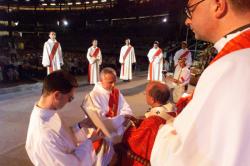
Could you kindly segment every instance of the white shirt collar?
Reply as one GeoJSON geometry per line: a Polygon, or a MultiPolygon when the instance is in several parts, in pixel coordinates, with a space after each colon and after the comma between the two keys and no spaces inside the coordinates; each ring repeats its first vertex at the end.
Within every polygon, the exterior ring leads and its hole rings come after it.
{"type": "Polygon", "coordinates": [[[250,29],[250,28],[247,28],[242,31],[239,31],[232,34],[227,35],[227,36],[222,38],[215,43],[214,46],[217,50],[219,53],[223,48],[229,41],[237,36],[243,32],[250,29]]]}

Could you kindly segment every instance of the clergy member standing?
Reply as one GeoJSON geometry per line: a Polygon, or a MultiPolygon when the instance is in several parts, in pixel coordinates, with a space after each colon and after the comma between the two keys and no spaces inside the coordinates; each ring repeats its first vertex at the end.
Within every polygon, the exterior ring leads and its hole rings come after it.
{"type": "Polygon", "coordinates": [[[136,61],[134,48],[130,43],[130,39],[126,39],[125,41],[125,45],[121,48],[119,61],[121,64],[120,79],[127,81],[132,80],[132,64],[137,62],[136,61]]]}
{"type": "Polygon", "coordinates": [[[98,82],[99,80],[100,64],[101,66],[102,60],[102,56],[101,51],[99,47],[97,47],[98,43],[98,42],[95,38],[92,42],[92,46],[88,49],[87,56],[88,62],[89,60],[88,75],[88,80],[90,84],[94,84],[98,82]]]}
{"type": "Polygon", "coordinates": [[[153,81],[162,81],[162,77],[163,63],[163,55],[162,50],[163,49],[159,48],[159,42],[157,41],[155,41],[153,47],[154,48],[151,48],[147,56],[149,60],[149,63],[148,76],[147,80],[153,81]]]}
{"type": "Polygon", "coordinates": [[[192,55],[188,48],[187,42],[186,41],[182,41],[181,44],[181,49],[176,52],[174,56],[174,62],[175,68],[178,64],[178,60],[181,58],[185,58],[186,60],[186,65],[189,69],[192,64],[192,55]]]}
{"type": "Polygon", "coordinates": [[[63,63],[62,51],[60,43],[56,40],[56,33],[53,31],[52,30],[49,34],[50,40],[49,38],[47,42],[45,42],[43,52],[42,66],[47,67],[47,72],[48,76],[51,72],[58,70],[60,70],[63,63]]]}

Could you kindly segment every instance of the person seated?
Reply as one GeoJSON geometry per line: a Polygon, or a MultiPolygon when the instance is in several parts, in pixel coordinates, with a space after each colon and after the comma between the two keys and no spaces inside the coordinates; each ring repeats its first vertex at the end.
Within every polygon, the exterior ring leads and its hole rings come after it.
{"type": "Polygon", "coordinates": [[[122,144],[120,146],[122,153],[121,165],[125,166],[130,165],[130,166],[135,165],[150,165],[149,161],[154,142],[159,128],[163,125],[167,123],[171,123],[176,115],[174,111],[174,107],[168,102],[170,95],[169,89],[167,85],[156,81],[149,82],[146,88],[146,103],[152,108],[147,112],[145,114],[145,119],[138,119],[133,126],[129,127],[124,134],[122,144]]]}

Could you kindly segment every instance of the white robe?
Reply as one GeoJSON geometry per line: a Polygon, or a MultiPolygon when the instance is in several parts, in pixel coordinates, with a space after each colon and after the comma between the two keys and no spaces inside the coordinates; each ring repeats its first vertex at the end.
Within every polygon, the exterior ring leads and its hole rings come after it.
{"type": "Polygon", "coordinates": [[[185,91],[185,85],[187,85],[189,83],[190,79],[190,71],[187,66],[183,68],[181,68],[178,64],[175,69],[174,75],[174,79],[178,80],[182,83],[179,84],[173,83],[174,90],[173,91],[173,101],[176,103],[178,101],[185,91]]]}
{"type": "MultiPolygon", "coordinates": [[[[108,104],[111,91],[109,91],[103,88],[100,82],[98,82],[90,93],[91,98],[95,107],[95,109],[96,107],[101,118],[106,118],[106,114],[107,114],[109,110],[109,106],[108,104]]],[[[124,121],[124,115],[132,115],[132,111],[130,107],[121,93],[119,93],[119,100],[118,107],[117,116],[113,117],[116,126],[123,126],[122,124],[124,121]]],[[[114,154],[114,150],[111,141],[106,139],[106,143],[110,146],[109,147],[108,151],[104,154],[99,152],[97,155],[97,160],[96,165],[99,166],[104,166],[108,165],[112,158],[114,154]]],[[[124,132],[124,127],[120,127],[117,132],[116,134],[121,136],[124,132]]],[[[93,107],[93,106],[86,102],[83,105],[85,109],[88,109],[88,107],[93,107]]],[[[103,147],[104,146],[100,147],[103,148],[103,147]]]]}
{"type": "Polygon", "coordinates": [[[134,47],[133,47],[130,45],[128,46],[126,45],[121,48],[119,62],[124,65],[121,65],[120,78],[120,79],[125,80],[132,80],[132,64],[135,63],[136,63],[136,61],[134,47]],[[127,55],[125,60],[123,59],[126,52],[129,46],[130,46],[132,47],[128,54],[129,55],[127,55]]]}
{"type": "Polygon", "coordinates": [[[87,54],[87,58],[89,62],[90,67],[90,71],[88,72],[91,72],[87,74],[89,74],[90,84],[94,84],[98,82],[99,80],[100,65],[102,64],[102,58],[101,49],[99,52],[96,58],[92,56],[95,51],[97,47],[95,49],[93,46],[89,48],[87,54]]]}
{"type": "Polygon", "coordinates": [[[52,64],[50,64],[50,59],[49,57],[54,45],[56,41],[55,42],[50,39],[48,39],[48,41],[44,43],[43,55],[42,64],[45,67],[47,67],[47,74],[50,74],[49,68],[48,66],[52,65],[53,67],[53,71],[60,70],[62,65],[65,63],[63,63],[62,52],[61,46],[60,43],[57,49],[54,57],[52,61],[52,64]]]}
{"type": "MultiPolygon", "coordinates": [[[[249,139],[250,135],[249,129],[250,117],[250,85],[249,87],[250,77],[248,71],[250,71],[250,48],[232,52],[218,60],[211,65],[207,67],[201,76],[194,92],[193,98],[190,103],[186,106],[179,116],[175,119],[173,127],[169,125],[164,125],[158,132],[152,152],[151,159],[152,166],[240,166],[246,166],[250,165],[250,143],[249,139]],[[173,131],[177,132],[175,135],[173,131]]],[[[227,42],[240,33],[237,32],[219,40],[214,47],[219,51],[224,47],[227,42]]]]}
{"type": "MultiPolygon", "coordinates": [[[[177,51],[174,56],[174,65],[177,66],[178,62],[179,59],[181,55],[182,55],[189,49],[181,49],[177,51]]],[[[190,51],[189,51],[188,55],[186,57],[186,65],[189,69],[192,64],[192,55],[190,51]]]]}
{"type": "Polygon", "coordinates": [[[67,166],[71,165],[78,166],[91,166],[94,164],[96,157],[92,147],[92,141],[86,138],[85,132],[81,129],[79,129],[77,125],[73,126],[75,136],[79,144],[80,145],[76,146],[72,139],[74,136],[72,133],[71,136],[64,126],[61,119],[56,111],[52,110],[45,110],[38,107],[34,106],[30,119],[25,147],[29,157],[33,164],[37,166],[39,165],[48,166],[56,165],[61,166],[67,166]]]}
{"type": "MultiPolygon", "coordinates": [[[[163,77],[162,73],[163,67],[163,53],[160,53],[160,55],[155,57],[154,62],[153,59],[153,58],[157,50],[161,48],[154,49],[156,48],[151,48],[147,56],[149,60],[150,64],[152,62],[153,60],[153,64],[152,71],[152,80],[159,81],[163,81],[163,77]]],[[[147,80],[150,80],[150,68],[149,66],[148,72],[148,76],[147,80]]]]}

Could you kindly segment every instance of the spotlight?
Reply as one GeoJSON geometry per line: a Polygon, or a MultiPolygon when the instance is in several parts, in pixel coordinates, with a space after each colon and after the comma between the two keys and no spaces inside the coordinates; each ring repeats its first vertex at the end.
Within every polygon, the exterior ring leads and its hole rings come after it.
{"type": "Polygon", "coordinates": [[[162,21],[165,23],[169,20],[165,17],[165,19],[164,17],[162,21]]]}
{"type": "Polygon", "coordinates": [[[67,20],[63,20],[63,24],[64,26],[68,26],[68,21],[67,20]]]}

